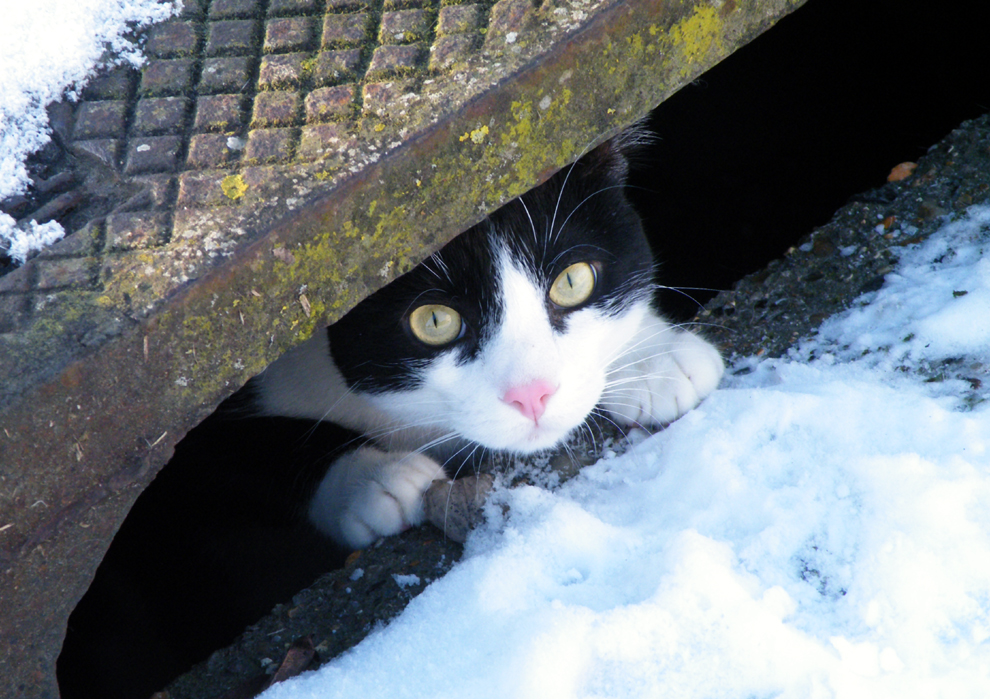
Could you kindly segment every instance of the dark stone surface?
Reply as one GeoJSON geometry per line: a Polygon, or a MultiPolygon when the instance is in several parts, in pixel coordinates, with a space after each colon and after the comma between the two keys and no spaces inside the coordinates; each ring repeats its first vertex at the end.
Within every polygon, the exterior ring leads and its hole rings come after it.
{"type": "Polygon", "coordinates": [[[371,17],[367,12],[342,15],[327,15],[324,20],[322,34],[322,48],[346,48],[361,44],[365,41],[368,34],[371,21],[371,17]]]}
{"type": "Polygon", "coordinates": [[[347,49],[340,50],[321,51],[317,56],[312,68],[312,74],[314,85],[319,87],[337,84],[351,79],[357,74],[361,61],[361,49],[347,49]]]}
{"type": "Polygon", "coordinates": [[[148,38],[145,48],[147,55],[156,58],[176,58],[189,57],[195,55],[199,43],[198,24],[194,22],[186,22],[177,21],[160,24],[154,27],[149,31],[148,38]]]}
{"type": "Polygon", "coordinates": [[[369,76],[379,79],[392,76],[409,75],[413,73],[420,63],[424,55],[424,46],[416,44],[408,45],[381,46],[375,49],[368,71],[369,76]]]}
{"type": "Polygon", "coordinates": [[[155,135],[167,133],[179,133],[184,130],[188,101],[183,97],[168,97],[155,99],[141,99],[136,103],[132,133],[138,135],[155,135]]]}
{"type": "Polygon", "coordinates": [[[266,24],[263,49],[267,52],[299,51],[311,48],[317,36],[314,19],[307,17],[291,17],[287,18],[269,20],[266,24]]]}
{"type": "Polygon", "coordinates": [[[221,95],[202,96],[197,99],[194,126],[195,131],[214,131],[225,132],[238,129],[243,123],[244,97],[238,94],[219,94],[221,95]]]}
{"type": "Polygon", "coordinates": [[[248,57],[228,57],[204,59],[198,91],[205,94],[241,92],[250,82],[255,59],[248,57]]]}

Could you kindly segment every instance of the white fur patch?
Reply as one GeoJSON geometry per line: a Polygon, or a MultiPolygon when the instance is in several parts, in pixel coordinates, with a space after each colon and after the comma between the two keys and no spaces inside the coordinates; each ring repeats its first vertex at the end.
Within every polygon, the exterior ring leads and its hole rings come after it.
{"type": "Polygon", "coordinates": [[[499,288],[502,296],[503,322],[475,360],[459,366],[453,351],[441,356],[425,372],[420,389],[368,397],[380,410],[412,425],[429,418],[448,430],[491,449],[528,453],[554,446],[585,420],[600,398],[606,382],[606,366],[634,336],[648,309],[645,302],[632,305],[625,314],[610,316],[591,306],[568,314],[566,333],[557,333],[550,324],[543,287],[504,252],[499,257],[499,288]],[[501,399],[510,388],[541,380],[556,387],[556,391],[546,400],[546,410],[535,423],[501,399]]]}
{"type": "Polygon", "coordinates": [[[423,495],[434,480],[447,478],[443,468],[428,456],[413,452],[386,452],[370,447],[362,447],[339,458],[324,478],[310,503],[308,517],[316,528],[336,541],[356,549],[364,548],[383,536],[393,535],[424,521],[423,495]]]}
{"type": "Polygon", "coordinates": [[[618,424],[628,426],[651,426],[667,424],[693,408],[716,388],[724,372],[723,359],[712,345],[693,333],[673,327],[663,319],[651,313],[627,349],[610,370],[607,387],[602,399],[602,406],[618,424]]]}

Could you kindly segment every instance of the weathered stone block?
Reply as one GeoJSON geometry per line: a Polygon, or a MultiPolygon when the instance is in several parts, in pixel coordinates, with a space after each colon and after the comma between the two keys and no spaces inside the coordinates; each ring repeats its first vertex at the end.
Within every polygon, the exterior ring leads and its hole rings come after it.
{"type": "Polygon", "coordinates": [[[195,65],[193,59],[173,59],[169,60],[151,60],[143,70],[139,90],[142,95],[153,96],[182,95],[191,89],[193,82],[195,65]]]}
{"type": "Polygon", "coordinates": [[[267,90],[291,88],[298,88],[305,80],[314,64],[314,59],[307,53],[289,53],[291,54],[272,55],[264,56],[261,60],[261,65],[259,71],[258,85],[260,89],[267,90]]]}
{"type": "Polygon", "coordinates": [[[202,96],[197,99],[196,113],[194,121],[194,129],[199,132],[206,131],[226,131],[237,128],[243,124],[243,109],[244,97],[239,94],[222,94],[202,96]]]}
{"type": "Polygon", "coordinates": [[[284,128],[269,128],[249,131],[245,155],[245,161],[254,164],[264,164],[290,160],[296,135],[296,129],[284,128]]]}
{"type": "Polygon", "coordinates": [[[411,74],[420,63],[424,53],[423,46],[416,44],[411,45],[391,46],[381,46],[375,49],[368,71],[368,76],[376,78],[411,74]]]}
{"type": "Polygon", "coordinates": [[[424,40],[429,38],[429,33],[432,25],[433,15],[425,9],[411,9],[399,11],[385,12],[382,16],[379,33],[379,41],[384,44],[405,44],[424,40]]]}
{"type": "Polygon", "coordinates": [[[404,97],[408,95],[414,95],[412,82],[399,80],[379,83],[368,83],[363,88],[363,110],[368,113],[372,113],[385,117],[398,112],[404,97]]]}
{"type": "Polygon", "coordinates": [[[335,84],[353,79],[357,76],[361,60],[361,49],[356,49],[322,51],[318,53],[312,65],[312,76],[313,82],[317,87],[335,84]]]}
{"type": "Polygon", "coordinates": [[[182,139],[177,136],[151,137],[134,138],[129,141],[124,172],[129,175],[133,175],[154,172],[170,172],[176,168],[178,155],[182,147],[182,139]]]}
{"type": "Polygon", "coordinates": [[[338,122],[306,126],[301,129],[300,141],[297,150],[297,156],[302,159],[313,160],[320,158],[329,152],[339,152],[342,142],[346,135],[346,127],[338,122]]]}
{"type": "Polygon", "coordinates": [[[324,20],[321,44],[323,48],[345,48],[355,46],[364,42],[369,33],[371,17],[368,13],[358,12],[360,13],[337,15],[327,15],[324,20]]]}
{"type": "Polygon", "coordinates": [[[83,90],[82,97],[86,100],[123,100],[129,97],[139,76],[138,72],[130,68],[120,67],[91,79],[83,90]]]}
{"type": "Polygon", "coordinates": [[[261,0],[211,0],[209,14],[210,19],[224,19],[231,18],[252,17],[256,16],[260,13],[262,4],[261,0]]]}
{"type": "Polygon", "coordinates": [[[127,101],[97,101],[82,103],[77,110],[75,125],[73,131],[73,140],[119,137],[123,136],[126,122],[127,101]]]}
{"type": "Polygon", "coordinates": [[[141,249],[158,246],[167,242],[168,234],[168,216],[163,212],[127,212],[110,215],[106,220],[106,245],[108,250],[117,251],[135,249],[141,249]]]}
{"type": "Polygon", "coordinates": [[[236,177],[223,170],[210,170],[208,171],[187,171],[178,176],[179,184],[177,202],[177,208],[183,209],[192,208],[209,207],[226,204],[230,204],[232,200],[224,194],[222,183],[226,177],[236,177]]]}
{"type": "Polygon", "coordinates": [[[177,133],[183,130],[188,101],[183,97],[165,97],[167,98],[144,99],[138,101],[135,110],[132,132],[137,135],[155,135],[165,133],[177,133]]]}
{"type": "Polygon", "coordinates": [[[79,157],[96,160],[108,168],[116,169],[120,157],[121,141],[114,139],[91,139],[93,140],[74,141],[71,146],[71,151],[79,157]]]}
{"type": "Polygon", "coordinates": [[[198,23],[189,21],[171,21],[153,27],[149,32],[148,39],[145,50],[148,55],[157,58],[178,58],[191,57],[196,53],[198,46],[198,23]]]}
{"type": "Polygon", "coordinates": [[[467,59],[473,53],[479,44],[479,40],[476,35],[468,34],[460,34],[440,37],[430,48],[429,67],[432,70],[446,70],[467,59]]]}
{"type": "Polygon", "coordinates": [[[299,113],[301,100],[298,92],[285,92],[277,91],[260,93],[255,97],[251,127],[255,129],[264,128],[288,126],[295,124],[299,113]]]}
{"type": "Polygon", "coordinates": [[[361,10],[366,10],[371,8],[371,0],[326,0],[327,10],[330,12],[351,12],[361,10]]]}
{"type": "Polygon", "coordinates": [[[311,14],[322,8],[324,3],[320,0],[270,0],[268,7],[268,16],[277,16],[297,14],[311,14]]]}
{"type": "Polygon", "coordinates": [[[227,20],[209,23],[208,34],[205,52],[207,56],[242,55],[252,53],[259,28],[259,23],[252,20],[227,20]]]}
{"type": "Polygon", "coordinates": [[[37,266],[37,276],[36,284],[37,288],[44,291],[65,287],[75,287],[91,285],[95,279],[95,271],[92,258],[69,258],[68,259],[40,260],[37,266]]]}
{"type": "Polygon", "coordinates": [[[306,122],[311,123],[316,123],[345,117],[353,111],[356,92],[356,85],[341,85],[336,87],[319,88],[311,92],[305,99],[306,122]]]}
{"type": "Polygon", "coordinates": [[[288,18],[273,19],[266,22],[263,50],[267,52],[302,51],[312,47],[315,40],[315,24],[313,19],[308,17],[292,17],[288,18]]]}
{"type": "Polygon", "coordinates": [[[481,28],[482,12],[482,6],[478,4],[469,4],[465,5],[454,5],[442,7],[439,13],[437,29],[437,35],[442,36],[477,31],[481,28]]]}
{"type": "Polygon", "coordinates": [[[229,145],[233,137],[222,134],[207,133],[191,136],[187,161],[189,167],[200,169],[214,169],[227,166],[239,157],[239,151],[232,150],[229,145]]]}
{"type": "Polygon", "coordinates": [[[199,92],[206,94],[239,92],[250,84],[255,59],[250,57],[230,57],[226,58],[211,58],[204,61],[198,88],[199,92]]]}

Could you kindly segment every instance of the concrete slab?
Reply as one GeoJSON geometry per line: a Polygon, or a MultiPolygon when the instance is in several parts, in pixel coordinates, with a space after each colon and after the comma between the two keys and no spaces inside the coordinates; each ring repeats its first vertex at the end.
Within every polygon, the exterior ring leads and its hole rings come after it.
{"type": "Polygon", "coordinates": [[[148,62],[140,73],[119,69],[91,83],[79,104],[56,105],[51,113],[66,172],[63,186],[33,209],[21,201],[18,217],[57,218],[74,234],[0,280],[0,625],[4,696],[57,697],[54,669],[68,615],[84,591],[118,524],[185,432],[264,366],[504,202],[535,185],[588,148],[644,114],[687,82],[802,3],[783,0],[657,2],[653,0],[507,0],[473,3],[429,0],[237,0],[190,0],[179,18],[149,31],[148,62]]]}

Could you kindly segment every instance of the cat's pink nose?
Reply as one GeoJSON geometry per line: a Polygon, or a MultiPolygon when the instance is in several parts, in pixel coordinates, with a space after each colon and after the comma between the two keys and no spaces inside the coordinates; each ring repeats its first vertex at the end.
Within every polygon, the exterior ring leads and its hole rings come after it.
{"type": "Polygon", "coordinates": [[[545,411],[547,400],[556,392],[557,388],[545,380],[537,380],[525,385],[513,387],[506,391],[501,400],[516,409],[527,418],[537,421],[545,411]]]}

